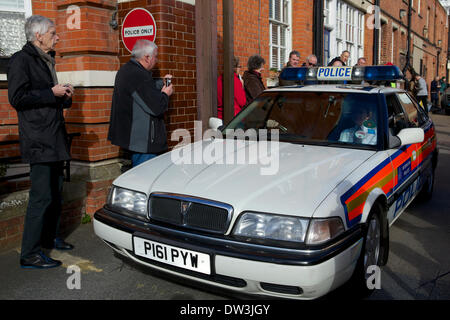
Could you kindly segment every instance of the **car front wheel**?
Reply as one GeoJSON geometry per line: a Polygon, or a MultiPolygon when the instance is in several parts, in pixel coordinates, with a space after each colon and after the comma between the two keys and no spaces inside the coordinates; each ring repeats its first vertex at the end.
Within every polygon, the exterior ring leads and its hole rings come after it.
{"type": "Polygon", "coordinates": [[[373,283],[372,275],[376,272],[379,272],[379,268],[382,264],[384,250],[388,250],[388,248],[383,248],[383,235],[382,233],[384,229],[382,225],[381,212],[378,208],[373,208],[365,227],[363,243],[361,253],[356,265],[355,270],[349,282],[349,286],[353,289],[351,291],[359,298],[363,298],[368,296],[373,292],[374,288],[369,288],[369,283],[373,283]]]}

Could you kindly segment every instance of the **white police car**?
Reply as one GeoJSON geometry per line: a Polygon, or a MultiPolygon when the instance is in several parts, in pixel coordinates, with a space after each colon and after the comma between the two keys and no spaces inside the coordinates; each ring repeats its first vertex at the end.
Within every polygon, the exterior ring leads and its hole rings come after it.
{"type": "MultiPolygon", "coordinates": [[[[312,299],[322,296],[350,280],[362,288],[366,285],[369,267],[387,263],[389,247],[389,227],[418,194],[430,199],[433,190],[434,172],[438,157],[434,124],[405,90],[373,85],[375,81],[395,81],[403,77],[396,66],[377,67],[350,67],[293,68],[285,70],[282,77],[310,84],[268,89],[224,127],[194,144],[175,149],[126,172],[115,180],[106,205],[95,213],[94,221],[95,233],[116,251],[133,260],[154,269],[216,287],[249,294],[302,299],[312,299]],[[332,84],[318,84],[322,80],[340,81],[332,84]]],[[[211,124],[218,126],[218,119],[212,119],[211,124]]]]}

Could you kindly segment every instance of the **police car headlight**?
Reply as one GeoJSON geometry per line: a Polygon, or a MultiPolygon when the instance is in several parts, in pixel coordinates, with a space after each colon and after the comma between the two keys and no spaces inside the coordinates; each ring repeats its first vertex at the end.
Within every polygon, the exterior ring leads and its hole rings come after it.
{"type": "Polygon", "coordinates": [[[242,214],[238,221],[234,230],[234,235],[242,237],[246,237],[256,239],[265,239],[286,241],[295,242],[304,242],[309,221],[308,219],[261,213],[245,212],[247,213],[242,214]]]}
{"type": "Polygon", "coordinates": [[[306,244],[310,245],[314,245],[321,244],[336,237],[340,234],[344,232],[344,227],[341,219],[337,217],[336,218],[322,219],[312,219],[310,225],[306,242],[306,244]]]}
{"type": "Polygon", "coordinates": [[[108,205],[112,207],[118,208],[120,210],[124,210],[129,213],[133,213],[145,217],[147,216],[147,198],[146,194],[122,188],[118,187],[113,187],[108,198],[108,205]]]}

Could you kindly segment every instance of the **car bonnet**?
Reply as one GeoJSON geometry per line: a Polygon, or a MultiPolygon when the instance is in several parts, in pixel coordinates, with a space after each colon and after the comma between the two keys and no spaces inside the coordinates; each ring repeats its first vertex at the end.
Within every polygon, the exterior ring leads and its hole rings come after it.
{"type": "MultiPolygon", "coordinates": [[[[346,177],[372,155],[375,151],[285,143],[280,142],[277,150],[270,156],[258,156],[255,163],[238,164],[235,156],[234,163],[226,164],[230,159],[230,154],[225,153],[213,163],[206,161],[196,164],[182,163],[179,157],[182,152],[178,149],[158,157],[130,170],[116,179],[113,184],[125,188],[143,192],[149,195],[153,192],[159,192],[193,196],[225,203],[232,205],[236,213],[249,210],[299,216],[311,217],[314,211],[330,192],[346,177]]],[[[187,154],[192,156],[191,161],[205,153],[205,148],[214,143],[225,148],[226,140],[218,139],[214,141],[201,141],[191,145],[187,154]]],[[[249,149],[253,143],[258,147],[260,143],[246,141],[241,150],[249,149]]],[[[239,151],[235,150],[230,153],[234,155],[239,151]]]]}

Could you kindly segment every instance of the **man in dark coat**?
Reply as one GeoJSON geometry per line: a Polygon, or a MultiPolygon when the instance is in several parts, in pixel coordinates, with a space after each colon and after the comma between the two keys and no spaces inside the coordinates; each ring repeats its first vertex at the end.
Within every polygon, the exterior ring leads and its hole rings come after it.
{"type": "Polygon", "coordinates": [[[53,22],[46,17],[35,15],[28,18],[25,25],[25,32],[28,41],[22,49],[11,57],[8,70],[8,95],[10,103],[17,111],[21,154],[23,161],[30,164],[30,175],[31,185],[27,210],[25,219],[20,263],[23,268],[48,268],[60,266],[61,262],[48,257],[42,252],[41,247],[68,250],[74,247],[63,241],[58,235],[62,198],[63,172],[63,162],[70,159],[67,136],[63,114],[63,108],[71,107],[73,91],[73,86],[58,84],[55,68],[54,48],[59,39],[53,22]]]}
{"type": "Polygon", "coordinates": [[[157,82],[153,79],[151,70],[157,62],[157,47],[153,42],[146,40],[138,40],[133,48],[131,60],[121,67],[116,76],[112,101],[112,105],[108,138],[112,143],[125,149],[131,151],[133,167],[168,150],[166,132],[163,114],[168,110],[169,98],[173,92],[173,84],[168,84],[167,80],[171,81],[172,76],[168,74],[164,76],[164,84],[161,89],[157,89],[157,82]]]}
{"type": "Polygon", "coordinates": [[[350,56],[350,52],[346,50],[344,50],[339,57],[334,57],[336,58],[332,59],[328,65],[329,66],[334,66],[334,65],[336,61],[340,61],[344,67],[346,64],[350,56]]]}

